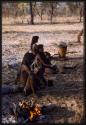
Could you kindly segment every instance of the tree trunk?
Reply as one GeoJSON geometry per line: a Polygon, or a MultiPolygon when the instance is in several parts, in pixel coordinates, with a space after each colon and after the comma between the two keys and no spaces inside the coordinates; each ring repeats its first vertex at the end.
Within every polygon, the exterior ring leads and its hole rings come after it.
{"type": "Polygon", "coordinates": [[[41,11],[41,20],[42,22],[43,11],[41,11]]]}
{"type": "Polygon", "coordinates": [[[51,8],[51,15],[50,20],[52,25],[53,13],[53,8],[54,10],[53,5],[52,3],[51,8]]]}
{"type": "Polygon", "coordinates": [[[8,20],[9,18],[9,10],[7,8],[7,15],[6,13],[8,20]]]}
{"type": "Polygon", "coordinates": [[[82,16],[82,7],[80,10],[80,18],[79,22],[81,22],[82,16]]]}
{"type": "Polygon", "coordinates": [[[31,17],[30,24],[34,24],[34,19],[32,6],[32,2],[30,0],[30,13],[31,17]]]}

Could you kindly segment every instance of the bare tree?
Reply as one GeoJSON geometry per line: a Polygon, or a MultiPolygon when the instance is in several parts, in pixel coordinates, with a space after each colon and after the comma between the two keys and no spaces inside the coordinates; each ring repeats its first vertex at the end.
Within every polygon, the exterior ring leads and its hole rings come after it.
{"type": "Polygon", "coordinates": [[[75,14],[73,15],[77,14],[77,11],[80,12],[78,13],[80,18],[79,17],[79,21],[80,23],[82,18],[83,12],[83,2],[68,2],[67,5],[69,6],[70,12],[72,15],[75,14]]]}
{"type": "Polygon", "coordinates": [[[81,22],[83,14],[83,2],[76,2],[76,7],[79,11],[79,18],[80,16],[79,21],[80,22],[81,22]]]}
{"type": "Polygon", "coordinates": [[[32,2],[30,0],[30,13],[31,17],[30,24],[34,24],[34,17],[33,13],[32,2]]]}
{"type": "Polygon", "coordinates": [[[76,10],[75,12],[76,8],[76,3],[72,2],[68,2],[67,4],[69,8],[69,10],[70,16],[71,16],[75,14],[76,14],[76,10]]]}
{"type": "Polygon", "coordinates": [[[40,15],[39,13],[41,20],[43,19],[43,15],[45,10],[45,6],[46,7],[44,2],[41,2],[39,10],[40,10],[40,15]]]}
{"type": "Polygon", "coordinates": [[[34,16],[38,15],[42,21],[44,10],[45,9],[43,3],[44,5],[44,2],[40,2],[40,4],[37,3],[39,2],[35,2],[33,5],[34,16]]]}
{"type": "Polygon", "coordinates": [[[9,11],[10,13],[9,9],[10,9],[9,3],[3,3],[2,6],[2,13],[4,17],[8,17],[9,19],[9,11]]]}
{"type": "Polygon", "coordinates": [[[55,14],[53,14],[57,11],[55,11],[57,7],[58,2],[57,2],[53,1],[55,2],[50,2],[48,6],[50,6],[49,12],[50,20],[51,25],[53,22],[53,18],[55,14]]]}
{"type": "Polygon", "coordinates": [[[53,3],[50,4],[51,8],[50,14],[51,12],[50,17],[50,19],[52,25],[53,14],[54,6],[53,8],[53,3]]]}
{"type": "Polygon", "coordinates": [[[80,12],[79,10],[80,18],[79,22],[81,22],[82,17],[83,13],[83,3],[80,3],[79,1],[79,6],[80,12]]]}

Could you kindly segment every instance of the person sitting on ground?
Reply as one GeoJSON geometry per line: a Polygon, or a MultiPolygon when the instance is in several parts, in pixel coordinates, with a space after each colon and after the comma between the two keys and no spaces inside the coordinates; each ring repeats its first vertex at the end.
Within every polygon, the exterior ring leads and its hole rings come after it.
{"type": "MultiPolygon", "coordinates": [[[[44,71],[44,66],[41,62],[38,56],[40,53],[40,52],[44,52],[43,51],[43,46],[44,45],[40,44],[38,46],[38,52],[36,56],[34,61],[33,62],[31,66],[31,68],[34,73],[36,77],[36,79],[38,82],[39,83],[38,88],[40,89],[41,88],[45,88],[46,84],[46,81],[44,77],[44,73],[45,69],[44,71]]],[[[42,57],[44,54],[45,53],[43,53],[42,57]]]]}
{"type": "Polygon", "coordinates": [[[20,77],[20,81],[22,85],[23,90],[24,88],[24,92],[25,94],[27,90],[30,89],[32,90],[33,94],[35,94],[35,85],[34,78],[32,77],[34,77],[32,72],[30,66],[33,62],[36,56],[37,52],[37,44],[36,44],[38,41],[39,37],[37,36],[33,36],[31,44],[31,52],[26,52],[23,58],[19,73],[18,74],[15,82],[17,83],[17,82],[20,77]]]}
{"type": "Polygon", "coordinates": [[[34,42],[34,41],[32,38],[31,48],[32,52],[32,53],[27,52],[24,56],[20,70],[20,80],[22,84],[24,91],[25,95],[27,95],[29,91],[31,93],[32,90],[33,94],[36,94],[36,91],[40,83],[40,81],[43,81],[46,85],[46,82],[43,75],[44,75],[44,69],[45,65],[47,67],[51,67],[51,64],[49,64],[49,60],[47,60],[45,55],[44,52],[43,45],[36,45],[35,42],[36,44],[37,40],[38,40],[36,36],[35,39],[36,41],[34,42]],[[35,59],[39,62],[38,66],[39,64],[39,68],[41,63],[41,66],[40,71],[38,67],[38,71],[34,69],[34,72],[31,67],[32,67],[32,65],[35,60],[35,59]],[[33,42],[34,44],[33,43],[32,45],[33,42]]]}
{"type": "Polygon", "coordinates": [[[51,63],[49,58],[50,58],[51,57],[47,58],[49,57],[46,57],[46,55],[44,51],[43,45],[41,44],[39,44],[38,47],[38,52],[33,63],[32,62],[31,68],[33,71],[35,75],[38,80],[39,84],[39,88],[40,88],[41,84],[44,89],[46,86],[47,82],[44,77],[45,69],[47,68],[51,69],[52,72],[53,68],[53,67],[51,63]]]}
{"type": "MultiPolygon", "coordinates": [[[[44,58],[46,58],[43,51],[43,45],[37,45],[34,43],[35,44],[31,44],[31,47],[32,53],[29,53],[29,57],[27,59],[26,53],[23,59],[21,69],[21,75],[20,79],[21,77],[21,82],[24,81],[23,84],[24,92],[26,96],[30,91],[31,89],[34,95],[35,93],[36,95],[36,91],[39,87],[40,88],[40,85],[44,83],[44,86],[41,86],[43,88],[45,88],[46,83],[46,79],[45,81],[43,74],[44,76],[44,66],[47,65],[45,66],[49,66],[48,62],[46,60],[44,65],[44,62],[40,63],[40,60],[38,56],[39,54],[43,54],[40,56],[44,56],[44,58]],[[36,69],[35,66],[32,70],[32,65],[35,61],[36,60],[37,60],[38,66],[36,69]],[[32,54],[31,56],[30,58],[30,54],[32,54]],[[32,62],[28,62],[30,61],[32,60],[32,62]],[[33,56],[33,60],[32,58],[33,56]]],[[[47,59],[42,59],[45,60],[47,59]]]]}

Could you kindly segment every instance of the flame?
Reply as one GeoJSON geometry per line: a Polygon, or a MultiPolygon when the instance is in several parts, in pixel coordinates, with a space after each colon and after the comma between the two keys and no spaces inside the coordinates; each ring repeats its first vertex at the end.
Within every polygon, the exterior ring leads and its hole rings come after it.
{"type": "Polygon", "coordinates": [[[29,117],[30,121],[34,120],[32,119],[35,118],[41,115],[41,108],[37,106],[36,105],[33,111],[30,111],[30,116],[29,117]]]}
{"type": "Polygon", "coordinates": [[[28,108],[29,110],[29,105],[28,101],[24,100],[21,102],[19,102],[20,107],[24,108],[28,108]]]}
{"type": "Polygon", "coordinates": [[[38,117],[42,114],[41,111],[41,107],[37,104],[32,107],[29,105],[28,101],[24,100],[21,102],[19,102],[20,107],[25,108],[29,109],[28,110],[28,117],[30,121],[34,121],[32,120],[38,117]]]}
{"type": "Polygon", "coordinates": [[[34,112],[30,111],[30,116],[29,117],[30,121],[32,121],[34,117],[35,115],[36,117],[36,112],[34,112]]]}

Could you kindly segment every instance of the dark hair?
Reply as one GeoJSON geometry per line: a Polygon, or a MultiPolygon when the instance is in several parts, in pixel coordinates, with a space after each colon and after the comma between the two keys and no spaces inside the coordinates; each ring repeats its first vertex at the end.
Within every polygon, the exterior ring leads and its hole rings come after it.
{"type": "Polygon", "coordinates": [[[38,42],[39,36],[34,36],[32,37],[31,46],[31,51],[32,49],[33,44],[36,44],[38,42]]]}
{"type": "Polygon", "coordinates": [[[38,47],[38,49],[43,49],[43,44],[39,44],[38,47]]]}

